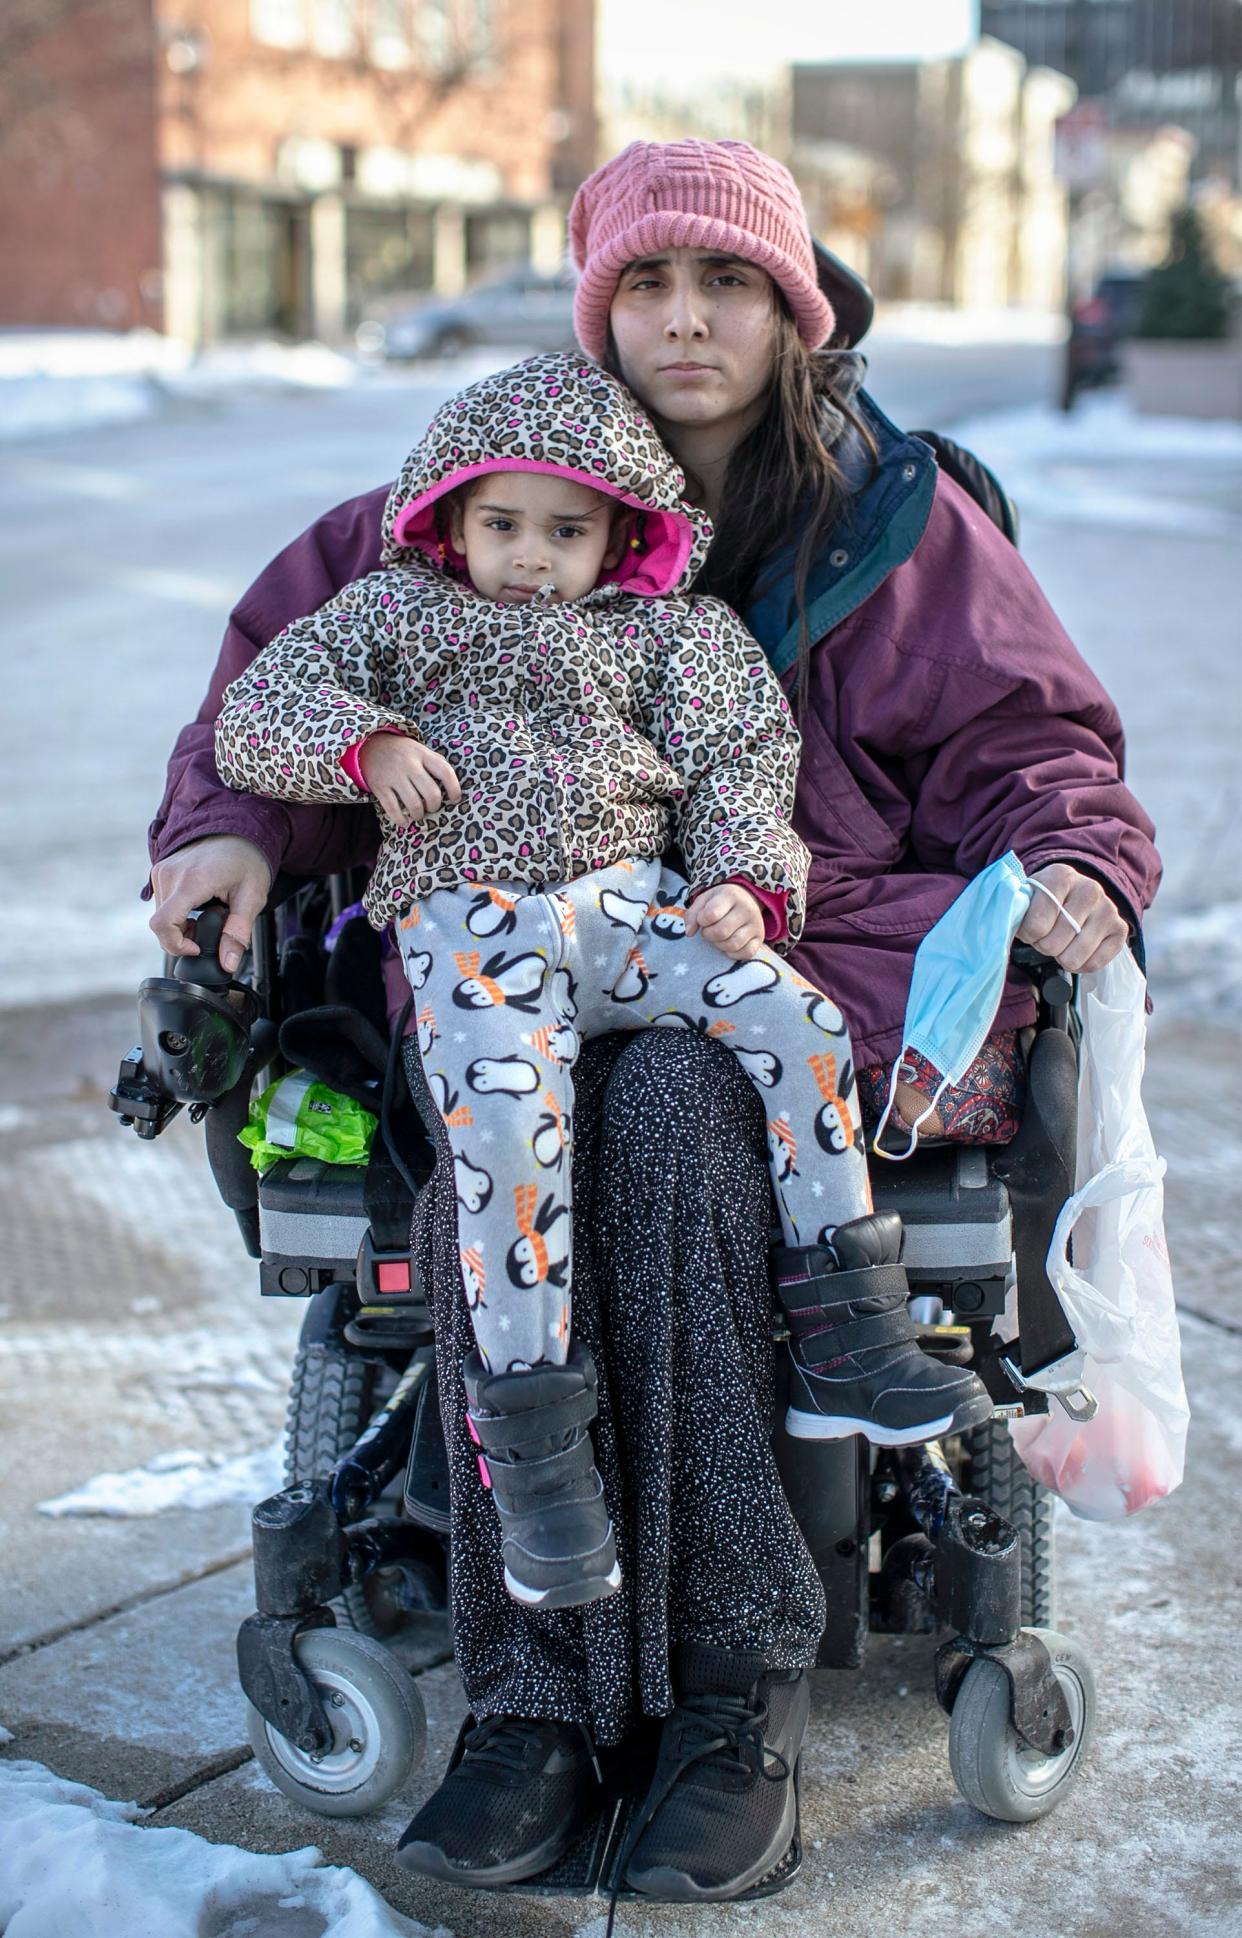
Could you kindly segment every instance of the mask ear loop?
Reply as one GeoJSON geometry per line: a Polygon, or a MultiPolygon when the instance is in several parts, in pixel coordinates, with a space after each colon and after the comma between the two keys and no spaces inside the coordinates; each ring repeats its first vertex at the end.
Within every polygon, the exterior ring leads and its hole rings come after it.
{"type": "Polygon", "coordinates": [[[1046,885],[1028,876],[1031,887],[1042,893],[1054,902],[1055,906],[1071,928],[1075,935],[1082,934],[1082,926],[1068,912],[1064,906],[1052,891],[1046,885]]]}
{"type": "MultiPolygon", "coordinates": [[[[902,1059],[900,1053],[893,1065],[885,1107],[872,1141],[871,1150],[875,1156],[890,1162],[904,1162],[914,1155],[918,1145],[918,1131],[935,1110],[940,1098],[950,1086],[950,1078],[943,1078],[925,1109],[919,1115],[910,1129],[910,1142],[903,1152],[892,1152],[881,1147],[880,1140],[894,1109],[902,1059]]],[[[1028,876],[1030,886],[1050,899],[1076,935],[1081,934],[1082,927],[1047,886],[1028,876]]]]}
{"type": "Polygon", "coordinates": [[[910,1128],[910,1140],[905,1151],[895,1152],[882,1148],[880,1140],[895,1105],[897,1084],[899,1080],[902,1060],[900,1054],[893,1065],[885,1108],[873,1138],[871,1148],[874,1155],[887,1161],[901,1163],[913,1156],[918,1146],[918,1133],[921,1126],[935,1111],[941,1097],[951,1085],[949,1076],[943,1077],[928,1103],[910,1128]]]}

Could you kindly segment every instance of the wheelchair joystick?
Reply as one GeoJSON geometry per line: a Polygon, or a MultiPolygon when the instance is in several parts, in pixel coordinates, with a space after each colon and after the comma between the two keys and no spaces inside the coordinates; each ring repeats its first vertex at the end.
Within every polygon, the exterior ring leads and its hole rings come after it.
{"type": "Polygon", "coordinates": [[[229,908],[217,900],[200,910],[194,923],[201,954],[177,959],[170,975],[144,979],[139,990],[139,1044],[123,1059],[117,1084],[110,1094],[110,1106],[146,1140],[156,1136],[182,1107],[188,1106],[196,1121],[252,1070],[252,1028],[260,1012],[255,992],[222,969],[217,952],[229,908]]]}
{"type": "Polygon", "coordinates": [[[200,952],[197,957],[178,957],[173,970],[173,979],[184,982],[192,982],[204,987],[228,989],[232,984],[232,977],[219,961],[219,947],[229,913],[228,905],[218,899],[207,903],[198,913],[195,919],[194,937],[200,952]]]}

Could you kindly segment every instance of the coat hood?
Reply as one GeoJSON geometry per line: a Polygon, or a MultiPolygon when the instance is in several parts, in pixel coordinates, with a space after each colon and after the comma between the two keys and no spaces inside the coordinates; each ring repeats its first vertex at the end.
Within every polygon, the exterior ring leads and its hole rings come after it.
{"type": "Polygon", "coordinates": [[[403,466],[384,509],[382,561],[385,565],[407,564],[415,551],[464,575],[466,562],[436,528],[436,502],[462,483],[489,472],[525,470],[571,478],[619,500],[640,513],[638,548],[628,548],[621,562],[602,577],[633,595],[662,596],[687,592],[705,561],[713,530],[705,513],[685,502],[686,479],[638,403],[617,379],[576,352],[541,355],[472,384],[442,406],[403,466]]]}

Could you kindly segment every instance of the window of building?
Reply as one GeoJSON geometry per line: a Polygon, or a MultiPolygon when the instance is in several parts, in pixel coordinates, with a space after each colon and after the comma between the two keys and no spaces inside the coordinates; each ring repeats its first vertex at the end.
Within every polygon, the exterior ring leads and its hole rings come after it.
{"type": "Polygon", "coordinates": [[[306,0],[250,0],[250,25],[253,38],[267,45],[285,48],[305,47],[307,36],[306,0]]]}
{"type": "Polygon", "coordinates": [[[208,337],[265,335],[274,332],[295,338],[305,335],[310,327],[310,253],[307,205],[239,195],[209,195],[204,202],[204,247],[211,310],[205,320],[208,337]]]}
{"type": "Polygon", "coordinates": [[[499,45],[498,20],[499,0],[413,0],[414,36],[420,59],[434,73],[444,74],[459,68],[490,69],[496,61],[499,45]]]}
{"type": "Polygon", "coordinates": [[[326,58],[338,59],[349,57],[356,49],[355,0],[311,0],[311,41],[315,52],[326,58]]]}
{"type": "Polygon", "coordinates": [[[453,65],[458,52],[454,0],[417,0],[416,15],[416,26],[419,48],[422,57],[433,72],[442,73],[448,71],[453,65]]]}
{"type": "Polygon", "coordinates": [[[465,0],[466,14],[466,37],[471,55],[478,61],[488,62],[495,56],[497,49],[495,0],[465,0]]]}
{"type": "Polygon", "coordinates": [[[411,56],[410,17],[410,0],[372,0],[371,15],[370,50],[371,58],[376,65],[387,68],[399,68],[409,64],[411,56]]]}
{"type": "Polygon", "coordinates": [[[352,206],[346,214],[347,323],[354,327],[372,306],[384,308],[383,299],[406,295],[414,296],[432,289],[434,278],[434,220],[431,210],[412,208],[381,209],[352,206]]]}
{"type": "Polygon", "coordinates": [[[529,257],[531,226],[529,213],[515,210],[493,209],[468,213],[465,224],[467,273],[471,279],[526,262],[529,257]]]}

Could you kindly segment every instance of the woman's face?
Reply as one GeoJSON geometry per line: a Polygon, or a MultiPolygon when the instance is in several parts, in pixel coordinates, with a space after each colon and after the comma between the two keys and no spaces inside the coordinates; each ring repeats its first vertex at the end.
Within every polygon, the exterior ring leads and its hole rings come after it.
{"type": "Polygon", "coordinates": [[[758,418],[773,369],[777,307],[771,278],[754,264],[701,249],[678,246],[628,265],[619,279],[610,310],[610,323],[623,379],[654,416],[670,426],[696,427],[737,425],[739,436],[758,418]]]}

